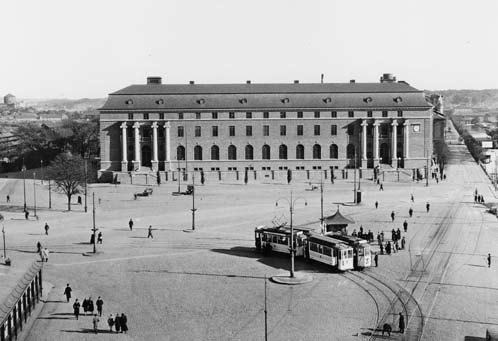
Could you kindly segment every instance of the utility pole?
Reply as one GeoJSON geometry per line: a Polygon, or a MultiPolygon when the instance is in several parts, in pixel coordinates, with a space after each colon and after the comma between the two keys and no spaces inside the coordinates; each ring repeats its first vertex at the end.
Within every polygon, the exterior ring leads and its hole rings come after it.
{"type": "Polygon", "coordinates": [[[92,192],[93,214],[93,230],[92,228],[93,234],[93,253],[96,253],[96,232],[97,230],[95,222],[95,194],[96,193],[92,192]]]}
{"type": "Polygon", "coordinates": [[[322,176],[323,176],[321,173],[321,181],[320,185],[321,193],[321,215],[320,219],[321,225],[321,231],[323,235],[325,231],[324,226],[323,205],[323,180],[322,176]]]}
{"type": "Polygon", "coordinates": [[[177,159],[178,163],[178,191],[176,192],[180,193],[180,184],[181,180],[180,178],[181,174],[180,161],[181,160],[177,159]]]}
{"type": "MultiPolygon", "coordinates": [[[[6,260],[7,259],[6,254],[6,245],[5,234],[4,225],[2,229],[3,238],[3,242],[4,256],[4,260],[6,260]]],[[[266,279],[265,280],[266,282],[266,279]]],[[[266,298],[265,299],[266,301],[266,298]]]]}
{"type": "Polygon", "coordinates": [[[43,186],[43,178],[44,180],[43,173],[43,160],[40,161],[41,165],[41,183],[43,186]]]}
{"type": "Polygon", "coordinates": [[[23,178],[23,188],[24,206],[24,212],[28,211],[27,210],[26,199],[26,187],[25,178],[26,168],[24,162],[24,157],[23,160],[23,164],[22,168],[23,178]]]}
{"type": "Polygon", "coordinates": [[[85,201],[84,210],[86,214],[87,212],[87,180],[87,158],[85,158],[85,165],[84,169],[85,181],[85,201]]]}
{"type": "Polygon", "coordinates": [[[37,215],[36,206],[36,180],[35,182],[36,176],[36,172],[33,172],[33,184],[34,200],[34,215],[36,219],[38,219],[37,215]]]}
{"type": "Polygon", "coordinates": [[[357,202],[357,198],[356,191],[357,191],[356,186],[356,150],[355,148],[354,155],[354,201],[355,205],[357,202]]]}
{"type": "Polygon", "coordinates": [[[195,229],[195,210],[196,212],[195,205],[195,188],[194,173],[192,173],[192,210],[191,208],[192,214],[192,231],[196,230],[195,229]]]}
{"type": "Polygon", "coordinates": [[[264,305],[265,323],[265,341],[269,340],[268,339],[267,324],[267,278],[265,273],[265,279],[264,277],[265,285],[265,300],[264,305]]]}
{"type": "Polygon", "coordinates": [[[49,181],[49,209],[51,209],[51,179],[47,180],[49,181]]]}
{"type": "Polygon", "coordinates": [[[426,187],[430,186],[429,185],[428,174],[429,176],[429,154],[427,150],[427,156],[426,163],[427,161],[426,172],[426,187]]]}

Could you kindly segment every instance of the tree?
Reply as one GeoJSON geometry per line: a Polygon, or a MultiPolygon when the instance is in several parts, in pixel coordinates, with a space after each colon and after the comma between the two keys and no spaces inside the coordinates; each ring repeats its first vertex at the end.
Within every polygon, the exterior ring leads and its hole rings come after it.
{"type": "Polygon", "coordinates": [[[85,162],[79,155],[73,156],[67,153],[65,154],[61,154],[56,157],[48,170],[49,177],[55,181],[57,191],[66,194],[68,201],[68,211],[71,211],[71,197],[74,195],[82,192],[82,188],[85,183],[85,174],[84,172],[85,162]]]}

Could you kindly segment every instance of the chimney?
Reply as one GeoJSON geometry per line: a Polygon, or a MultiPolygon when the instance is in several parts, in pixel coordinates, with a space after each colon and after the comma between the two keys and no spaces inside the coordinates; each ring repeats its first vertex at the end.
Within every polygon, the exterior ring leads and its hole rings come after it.
{"type": "Polygon", "coordinates": [[[299,84],[299,80],[294,80],[294,84],[299,84]]]}
{"type": "Polygon", "coordinates": [[[251,84],[251,80],[247,80],[246,83],[247,84],[251,84]]]}
{"type": "Polygon", "coordinates": [[[382,83],[392,83],[396,81],[396,77],[389,73],[386,73],[381,76],[380,81],[382,83]]]}
{"type": "Polygon", "coordinates": [[[189,81],[190,86],[191,85],[195,84],[195,82],[191,80],[192,81],[189,81]]]}
{"type": "Polygon", "coordinates": [[[323,84],[324,79],[324,75],[322,72],[321,77],[321,83],[323,84]]]}
{"type": "Polygon", "coordinates": [[[162,78],[160,77],[147,77],[147,84],[162,84],[162,78]]]}
{"type": "Polygon", "coordinates": [[[352,79],[351,78],[350,83],[355,83],[355,81],[356,80],[352,79]]]}

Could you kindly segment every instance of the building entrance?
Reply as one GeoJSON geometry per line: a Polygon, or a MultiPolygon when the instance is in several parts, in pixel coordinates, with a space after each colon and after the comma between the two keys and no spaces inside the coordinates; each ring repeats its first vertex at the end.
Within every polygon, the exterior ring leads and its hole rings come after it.
{"type": "Polygon", "coordinates": [[[388,143],[382,143],[380,146],[380,163],[383,164],[390,164],[391,162],[391,153],[390,148],[388,143]]]}
{"type": "Polygon", "coordinates": [[[142,149],[142,166],[146,167],[150,167],[152,166],[151,161],[151,148],[148,146],[144,146],[142,149]]]}

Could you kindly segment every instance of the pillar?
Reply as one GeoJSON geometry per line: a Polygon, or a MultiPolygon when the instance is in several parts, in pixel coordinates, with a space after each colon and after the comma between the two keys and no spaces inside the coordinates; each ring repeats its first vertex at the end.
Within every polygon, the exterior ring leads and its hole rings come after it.
{"type": "Polygon", "coordinates": [[[409,129],[410,127],[409,120],[405,120],[404,125],[404,154],[403,156],[405,160],[409,158],[409,129]]]}
{"type": "Polygon", "coordinates": [[[153,149],[152,154],[153,152],[151,164],[152,162],[152,170],[154,171],[158,171],[158,146],[157,133],[157,129],[158,127],[157,122],[153,122],[152,127],[153,131],[152,132],[152,143],[153,149]]]}
{"type": "Polygon", "coordinates": [[[171,126],[169,122],[166,122],[164,126],[165,130],[165,168],[164,166],[165,171],[170,170],[171,170],[171,151],[170,132],[171,126]]]}
{"type": "Polygon", "coordinates": [[[122,130],[122,135],[121,133],[122,141],[122,151],[121,170],[122,172],[126,172],[128,170],[128,166],[127,147],[127,126],[126,122],[123,122],[120,127],[122,130]]]}
{"type": "Polygon", "coordinates": [[[379,155],[379,129],[380,121],[379,123],[376,119],[373,124],[374,128],[374,138],[373,142],[374,156],[374,166],[376,166],[378,165],[380,160],[379,155]]]}
{"type": "Polygon", "coordinates": [[[363,120],[362,124],[361,122],[362,130],[362,163],[367,161],[367,130],[368,124],[366,120],[363,120]]]}
{"type": "Polygon", "coordinates": [[[141,146],[140,143],[140,123],[136,122],[133,126],[134,130],[135,144],[135,158],[133,162],[133,170],[135,171],[139,171],[141,166],[140,155],[141,146]]]}
{"type": "Polygon", "coordinates": [[[397,156],[397,129],[398,123],[395,119],[391,124],[393,128],[392,129],[392,166],[396,166],[396,168],[398,167],[397,156]]]}

